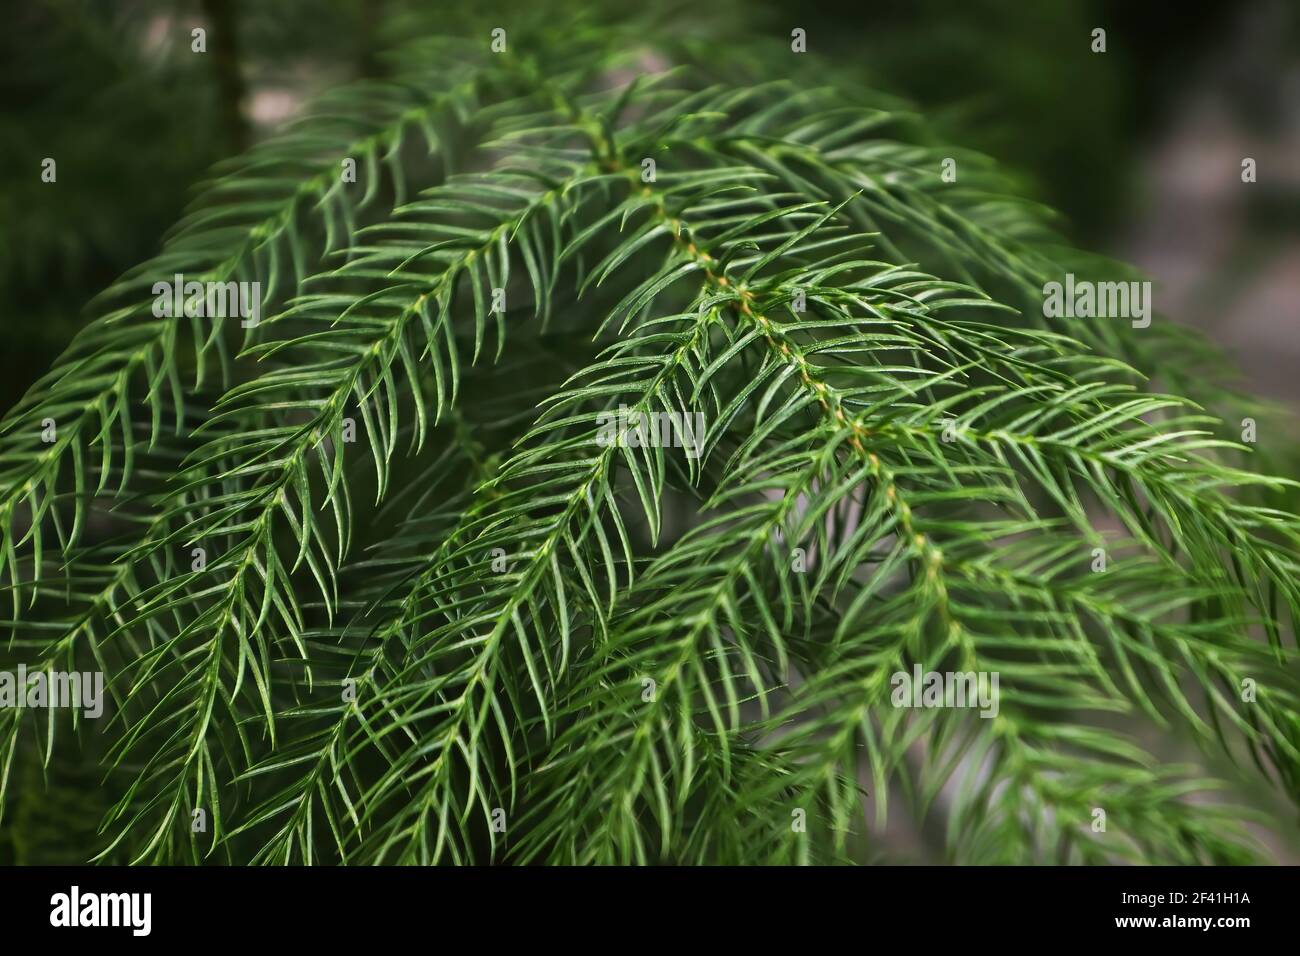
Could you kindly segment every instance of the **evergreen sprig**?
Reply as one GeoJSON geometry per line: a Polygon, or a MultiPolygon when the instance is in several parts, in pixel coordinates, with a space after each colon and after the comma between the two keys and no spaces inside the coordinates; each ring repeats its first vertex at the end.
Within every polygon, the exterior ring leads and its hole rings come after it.
{"type": "Polygon", "coordinates": [[[892,102],[813,82],[795,55],[784,80],[754,76],[762,40],[731,42],[722,53],[640,24],[510,29],[507,50],[494,53],[489,35],[408,45],[403,82],[360,84],[326,96],[308,118],[216,170],[158,255],[106,290],[90,323],[0,427],[0,581],[8,592],[6,657],[30,667],[103,670],[113,699],[102,723],[9,709],[0,714],[0,808],[25,797],[37,766],[54,789],[81,760],[103,767],[104,820],[86,858],[141,862],[799,862],[878,859],[865,809],[881,824],[901,800],[915,819],[937,819],[948,857],[961,862],[1244,862],[1261,853],[1241,823],[1264,815],[1205,796],[1263,780],[1293,802],[1300,793],[1300,685],[1294,663],[1300,521],[1270,499],[1296,483],[1269,474],[1227,425],[1252,404],[1204,375],[1215,353],[1172,324],[1045,318],[1041,286],[1069,271],[1121,280],[1128,270],[1070,250],[992,162],[936,143],[918,118],[892,102]],[[178,273],[203,281],[260,281],[266,320],[247,330],[231,320],[153,315],[151,286],[178,273]],[[893,706],[890,683],[914,668],[999,674],[997,713],[893,706]],[[1115,717],[1200,741],[1226,775],[1156,760],[1115,717]],[[608,439],[616,413],[705,421],[685,448],[608,439]],[[955,183],[939,175],[952,155],[963,170],[955,183]]]}

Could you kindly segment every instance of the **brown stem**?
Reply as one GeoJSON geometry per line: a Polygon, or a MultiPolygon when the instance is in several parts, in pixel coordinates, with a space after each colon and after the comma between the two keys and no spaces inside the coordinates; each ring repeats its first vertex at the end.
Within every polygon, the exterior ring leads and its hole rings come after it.
{"type": "Polygon", "coordinates": [[[246,88],[241,74],[238,48],[236,0],[199,0],[202,12],[210,27],[211,39],[211,52],[218,90],[220,122],[223,130],[234,152],[242,152],[247,146],[249,135],[248,125],[242,109],[246,88]]]}

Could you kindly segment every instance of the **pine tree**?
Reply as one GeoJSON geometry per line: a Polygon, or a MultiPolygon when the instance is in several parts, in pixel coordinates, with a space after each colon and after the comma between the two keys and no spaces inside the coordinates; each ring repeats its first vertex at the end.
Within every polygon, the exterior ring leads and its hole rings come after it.
{"type": "Polygon", "coordinates": [[[903,103],[863,91],[789,38],[643,21],[518,18],[403,45],[394,80],[362,82],[327,93],[301,121],[217,168],[157,254],[101,294],[95,317],[4,421],[0,435],[0,580],[6,595],[6,665],[105,674],[106,714],[11,708],[0,712],[0,826],[41,815],[46,854],[13,831],[25,860],[63,858],[72,839],[87,859],[160,863],[813,862],[880,859],[869,829],[899,813],[938,820],[953,862],[1248,862],[1262,855],[1243,823],[1268,817],[1207,795],[1218,788],[1300,795],[1300,717],[1294,636],[1300,521],[1278,504],[1291,488],[1236,423],[1269,413],[1221,383],[1222,357],[1175,322],[1045,315],[1047,282],[1141,280],[1127,267],[1070,249],[992,160],[942,144],[903,103]],[[900,674],[996,675],[996,706],[899,706],[900,674]],[[254,289],[253,310],[188,316],[162,287],[177,278],[254,289]],[[1196,741],[1222,773],[1156,759],[1131,734],[1144,725],[1196,741]],[[62,810],[91,768],[102,785],[62,810]]]}

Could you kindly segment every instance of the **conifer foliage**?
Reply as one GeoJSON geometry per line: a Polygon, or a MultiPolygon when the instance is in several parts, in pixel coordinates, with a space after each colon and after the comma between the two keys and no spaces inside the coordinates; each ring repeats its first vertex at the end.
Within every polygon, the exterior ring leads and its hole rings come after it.
{"type": "Polygon", "coordinates": [[[338,88],[282,132],[216,169],[156,255],[101,294],[92,319],[0,427],[0,564],[5,668],[104,674],[105,712],[10,707],[0,710],[0,823],[24,859],[160,863],[799,863],[892,859],[878,836],[899,818],[938,832],[942,858],[961,863],[1247,862],[1268,857],[1244,824],[1300,796],[1300,695],[1293,624],[1300,609],[1300,520],[1281,505],[1292,482],[1274,475],[1266,442],[1242,443],[1239,421],[1267,415],[1215,379],[1219,356],[1162,314],[1149,324],[1044,314],[1043,285],[1073,276],[1128,282],[1129,270],[1068,248],[990,160],[941,144],[912,112],[817,63],[815,39],[694,33],[653,23],[536,23],[524,16],[399,49],[399,79],[338,88]],[[255,288],[258,322],[159,308],[155,286],[175,278],[255,288]],[[997,676],[991,707],[938,706],[904,678],[931,672],[997,676]]]}

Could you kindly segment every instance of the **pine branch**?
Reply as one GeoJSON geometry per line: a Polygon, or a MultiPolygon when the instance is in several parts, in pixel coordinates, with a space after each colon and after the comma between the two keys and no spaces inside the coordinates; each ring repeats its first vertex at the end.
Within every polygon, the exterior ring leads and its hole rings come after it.
{"type": "Polygon", "coordinates": [[[0,568],[13,602],[7,656],[44,667],[93,665],[108,675],[113,701],[99,753],[80,724],[0,716],[0,808],[13,779],[86,755],[108,771],[97,859],[141,862],[590,863],[841,862],[874,853],[864,799],[887,827],[895,793],[945,831],[945,854],[958,863],[1254,862],[1261,854],[1241,822],[1270,822],[1233,802],[1256,780],[1293,799],[1300,776],[1300,685],[1295,676],[1300,520],[1276,505],[1298,483],[1270,474],[1218,417],[1255,407],[1201,374],[1217,354],[1190,333],[1044,316],[1041,286],[1065,271],[1128,277],[1130,272],[1065,247],[995,162],[936,142],[918,116],[831,73],[766,82],[755,76],[758,38],[702,48],[642,20],[572,25],[524,17],[501,52],[485,40],[413,42],[397,55],[406,84],[354,86],[323,100],[312,118],[219,168],[155,258],[112,285],[67,353],[0,426],[0,568]],[[259,280],[269,318],[239,338],[229,322],[151,316],[144,291],[177,271],[212,281],[259,280]],[[915,668],[1001,677],[992,712],[899,705],[890,685],[915,668]],[[1228,756],[1229,793],[1200,766],[1165,766],[1118,729],[1149,726],[1228,756]],[[340,159],[356,158],[365,187],[343,184],[340,159]],[[950,156],[961,162],[960,186],[937,175],[950,156]]]}

